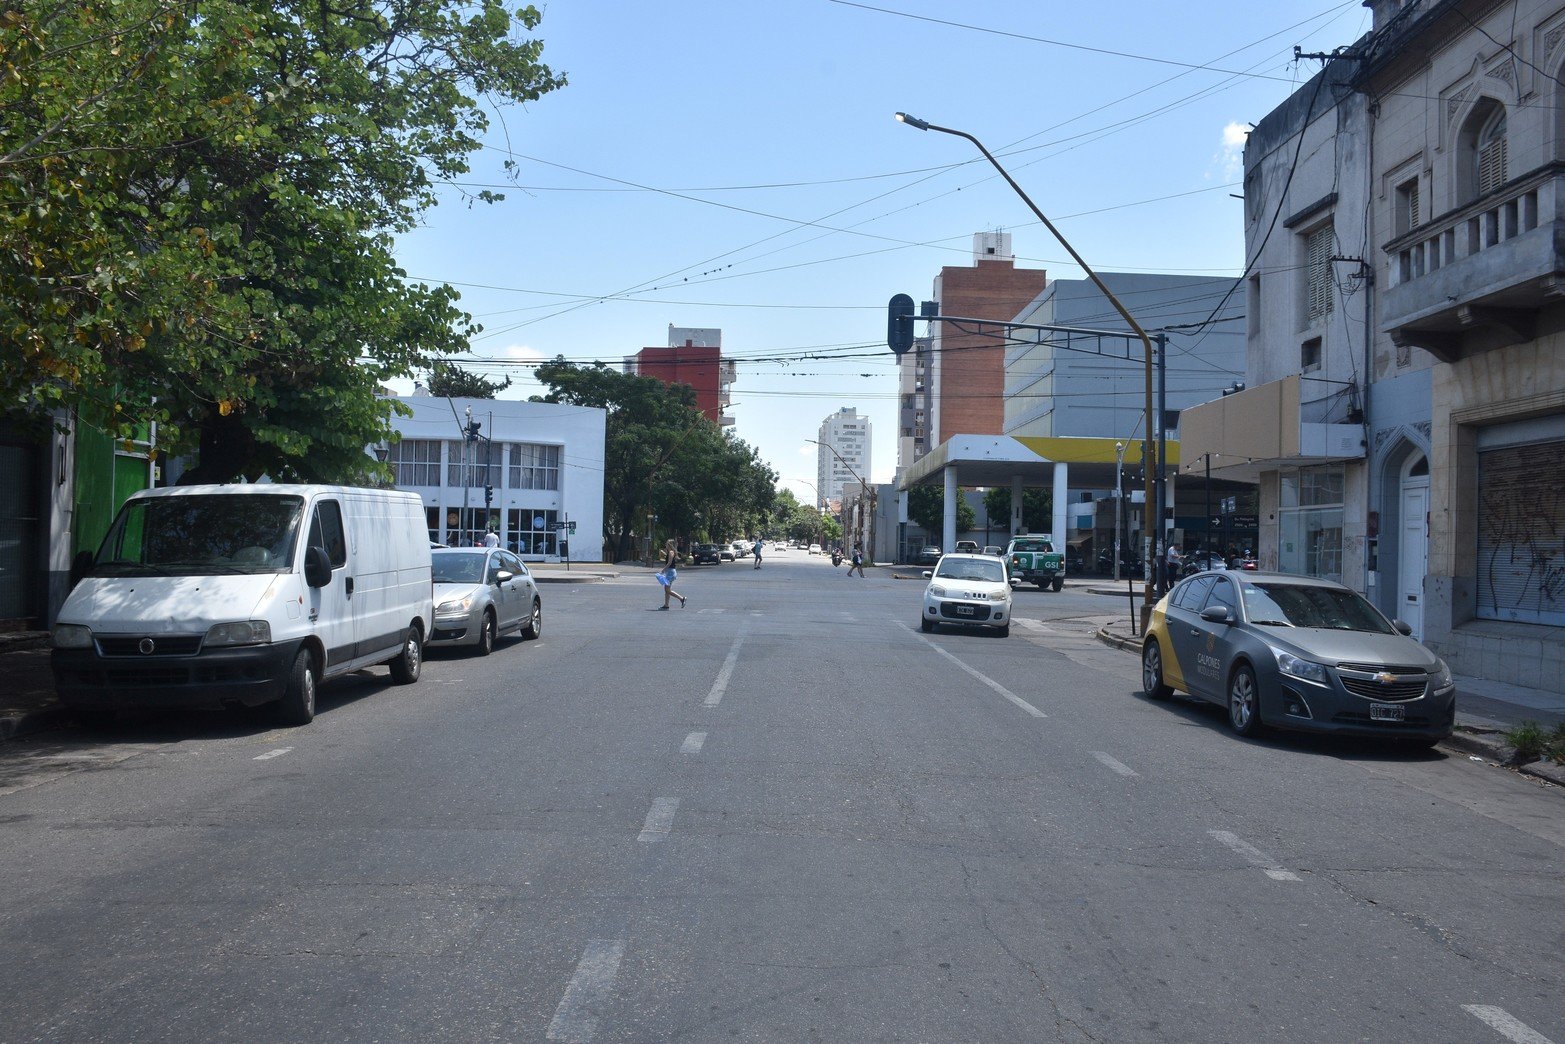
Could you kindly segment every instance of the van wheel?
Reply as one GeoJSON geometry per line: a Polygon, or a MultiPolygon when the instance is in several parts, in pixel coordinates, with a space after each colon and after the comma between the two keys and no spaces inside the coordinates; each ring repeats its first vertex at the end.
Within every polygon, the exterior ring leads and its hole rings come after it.
{"type": "Polygon", "coordinates": [[[475,649],[476,656],[488,656],[493,652],[496,641],[496,622],[492,613],[486,612],[482,620],[480,633],[475,649]]]}
{"type": "Polygon", "coordinates": [[[315,715],[318,680],[312,654],[306,649],[301,649],[295,659],[283,697],[276,706],[276,718],[280,724],[288,726],[302,726],[310,723],[315,715]]]}
{"type": "Polygon", "coordinates": [[[541,600],[535,598],[532,605],[532,610],[528,620],[521,629],[521,634],[524,640],[533,640],[541,637],[542,619],[541,600]]]}
{"type": "Polygon", "coordinates": [[[934,623],[930,620],[926,618],[921,618],[921,628],[924,633],[929,633],[934,631],[935,627],[934,623]]]}
{"type": "Polygon", "coordinates": [[[1010,625],[1007,624],[998,628],[998,636],[1002,638],[1010,637],[1010,625]]]}
{"type": "Polygon", "coordinates": [[[422,633],[416,625],[408,628],[402,650],[389,664],[392,678],[396,683],[404,685],[416,682],[420,675],[422,664],[422,633]]]}

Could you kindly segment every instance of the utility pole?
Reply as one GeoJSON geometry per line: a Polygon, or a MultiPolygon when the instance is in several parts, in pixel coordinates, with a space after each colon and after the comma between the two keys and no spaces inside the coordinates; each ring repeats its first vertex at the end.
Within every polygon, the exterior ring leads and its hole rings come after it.
{"type": "Polygon", "coordinates": [[[462,460],[463,508],[459,537],[460,546],[469,546],[470,509],[469,501],[471,482],[471,451],[472,410],[470,406],[465,409],[466,423],[463,430],[464,435],[462,460]]]}

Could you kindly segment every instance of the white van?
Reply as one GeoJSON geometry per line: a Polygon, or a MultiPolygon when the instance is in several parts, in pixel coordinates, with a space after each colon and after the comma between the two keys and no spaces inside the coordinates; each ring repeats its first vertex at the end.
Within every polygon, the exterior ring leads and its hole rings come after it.
{"type": "Polygon", "coordinates": [[[89,711],[136,707],[257,705],[276,701],[281,722],[299,726],[313,720],[319,681],[375,664],[389,664],[393,680],[404,685],[417,681],[433,615],[431,561],[423,503],[416,494],[389,490],[315,485],[252,484],[175,487],[138,492],[123,505],[96,556],[79,555],[82,577],[59,612],[53,635],[52,662],[57,694],[66,705],[89,711]]]}

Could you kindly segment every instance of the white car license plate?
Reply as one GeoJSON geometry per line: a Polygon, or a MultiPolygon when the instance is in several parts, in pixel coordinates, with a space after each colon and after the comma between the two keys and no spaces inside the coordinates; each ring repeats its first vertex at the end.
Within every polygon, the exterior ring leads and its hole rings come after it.
{"type": "Polygon", "coordinates": [[[1372,721],[1385,721],[1400,722],[1405,720],[1405,709],[1402,705],[1386,704],[1371,704],[1369,708],[1369,716],[1372,721]]]}
{"type": "Polygon", "coordinates": [[[956,613],[959,615],[972,616],[975,612],[974,607],[965,605],[960,605],[956,607],[956,613]]]}

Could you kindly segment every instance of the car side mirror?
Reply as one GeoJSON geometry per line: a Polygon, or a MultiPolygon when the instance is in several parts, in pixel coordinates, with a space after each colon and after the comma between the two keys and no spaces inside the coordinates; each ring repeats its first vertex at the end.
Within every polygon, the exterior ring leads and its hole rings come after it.
{"type": "Polygon", "coordinates": [[[929,570],[922,571],[923,578],[931,580],[933,576],[933,572],[929,570]]]}
{"type": "Polygon", "coordinates": [[[313,588],[322,588],[330,585],[332,570],[330,560],[324,548],[317,545],[306,548],[305,554],[304,575],[307,585],[313,588]]]}
{"type": "Polygon", "coordinates": [[[1007,579],[1009,584],[1013,589],[1019,588],[1020,584],[1019,578],[1011,577],[1007,579]]]}
{"type": "Polygon", "coordinates": [[[1228,623],[1232,622],[1232,613],[1228,606],[1214,605],[1203,609],[1200,614],[1201,619],[1210,622],[1228,623]]]}
{"type": "Polygon", "coordinates": [[[495,581],[497,584],[504,583],[512,579],[515,575],[511,572],[506,570],[501,570],[497,572],[495,581]]]}
{"type": "Polygon", "coordinates": [[[1400,619],[1396,619],[1392,621],[1394,629],[1403,636],[1411,636],[1413,632],[1412,626],[1400,619]]]}

